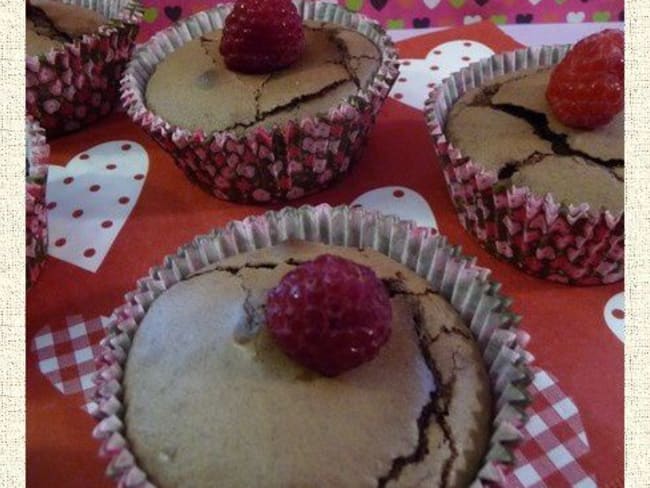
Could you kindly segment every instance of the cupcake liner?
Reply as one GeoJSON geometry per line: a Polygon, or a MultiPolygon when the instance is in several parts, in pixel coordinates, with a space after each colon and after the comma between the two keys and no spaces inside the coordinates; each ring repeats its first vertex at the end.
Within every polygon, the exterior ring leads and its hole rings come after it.
{"type": "Polygon", "coordinates": [[[99,370],[94,379],[96,386],[92,414],[99,420],[92,435],[103,442],[99,453],[109,459],[107,474],[124,487],[151,486],[130,449],[125,432],[121,379],[132,339],[147,310],[157,297],[176,284],[214,266],[223,259],[236,254],[269,247],[290,239],[299,239],[341,246],[372,248],[404,264],[429,282],[432,288],[451,303],[471,330],[480,348],[492,386],[494,412],[493,431],[482,465],[473,486],[483,486],[504,481],[504,465],[514,462],[513,450],[522,437],[521,429],[526,420],[526,408],[531,403],[527,389],[532,377],[529,368],[532,357],[524,348],[529,339],[526,333],[518,329],[519,318],[510,311],[511,300],[499,294],[500,285],[489,281],[489,270],[475,266],[475,259],[462,256],[460,248],[449,245],[446,239],[429,229],[366,209],[322,205],[315,207],[288,208],[230,223],[222,229],[196,238],[165,259],[162,265],[151,269],[149,275],[138,281],[136,290],[127,294],[125,304],[116,309],[109,320],[107,331],[95,358],[99,370]]]}
{"type": "Polygon", "coordinates": [[[26,56],[26,111],[46,130],[49,137],[79,130],[106,115],[119,105],[119,81],[133,50],[141,16],[139,0],[66,0],[67,3],[95,10],[111,20],[99,28],[98,32],[81,38],[39,56],[26,56]]]}
{"type": "Polygon", "coordinates": [[[47,164],[49,149],[42,129],[28,117],[26,121],[26,285],[28,289],[34,284],[44,264],[47,253],[48,238],[46,196],[47,164]]]}
{"type": "Polygon", "coordinates": [[[222,26],[233,5],[226,4],[196,14],[156,34],[133,57],[122,81],[122,101],[131,117],[174,158],[176,164],[189,179],[216,197],[237,202],[262,203],[295,199],[323,189],[342,177],[359,157],[375,117],[398,75],[397,54],[390,39],[378,24],[361,15],[351,13],[333,3],[296,0],[296,6],[303,19],[334,23],[359,32],[371,40],[382,53],[382,63],[368,87],[323,113],[275,126],[271,129],[260,127],[246,131],[242,136],[225,130],[207,134],[202,130],[193,131],[171,124],[147,108],[145,100],[146,86],[159,61],[184,44],[222,26]]]}
{"type": "Polygon", "coordinates": [[[593,285],[611,283],[621,280],[624,275],[624,214],[591,208],[587,203],[575,206],[556,202],[551,194],[543,195],[535,194],[528,187],[506,186],[498,180],[496,172],[485,169],[465,156],[447,140],[444,130],[448,114],[454,103],[466,92],[499,76],[519,71],[554,65],[562,61],[570,46],[544,46],[495,55],[470,65],[446,79],[431,92],[425,106],[425,116],[453,203],[461,223],[480,243],[486,250],[532,275],[554,281],[576,285],[593,285]]]}

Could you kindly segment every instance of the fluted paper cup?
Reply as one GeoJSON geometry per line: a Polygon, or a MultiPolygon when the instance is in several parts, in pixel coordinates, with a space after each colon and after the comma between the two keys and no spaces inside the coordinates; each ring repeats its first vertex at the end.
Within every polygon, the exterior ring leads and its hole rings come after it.
{"type": "Polygon", "coordinates": [[[95,10],[109,20],[95,33],[82,37],[39,56],[26,56],[26,110],[47,132],[49,138],[78,130],[109,114],[113,109],[120,106],[119,95],[119,85],[125,66],[133,51],[140,21],[142,17],[138,0],[65,0],[66,3],[95,10]]]}
{"type": "Polygon", "coordinates": [[[587,203],[574,206],[556,202],[552,194],[536,194],[527,187],[507,186],[500,182],[495,171],[485,169],[479,161],[472,161],[448,141],[444,131],[448,115],[455,101],[468,91],[488,83],[497,76],[554,65],[562,61],[570,46],[543,46],[495,55],[470,65],[446,79],[431,92],[425,106],[425,116],[446,181],[449,193],[461,223],[480,243],[485,249],[529,274],[554,281],[577,285],[593,285],[611,283],[621,280],[624,275],[624,214],[606,209],[594,209],[587,203]]]}
{"type": "Polygon", "coordinates": [[[527,388],[532,376],[528,366],[533,357],[524,349],[529,336],[518,328],[519,318],[510,311],[511,300],[499,294],[500,285],[488,280],[489,270],[475,266],[475,260],[461,255],[459,248],[451,246],[446,239],[430,229],[417,227],[414,223],[360,208],[320,206],[314,207],[289,208],[233,222],[207,235],[199,236],[172,255],[166,257],[162,265],[152,268],[149,275],[139,280],[136,289],[126,295],[126,302],[112,313],[107,329],[107,334],[96,357],[97,366],[95,402],[92,412],[99,421],[92,435],[102,441],[101,454],[109,458],[108,473],[122,487],[153,486],[137,463],[128,441],[124,415],[122,376],[133,337],[151,304],[162,294],[177,283],[212,267],[227,257],[272,246],[291,239],[298,239],[340,246],[373,249],[403,264],[428,281],[431,288],[452,304],[474,336],[481,352],[491,382],[494,414],[491,437],[473,486],[488,486],[504,482],[504,466],[514,461],[513,450],[522,436],[521,430],[526,418],[526,407],[531,403],[527,388]]]}
{"type": "Polygon", "coordinates": [[[28,117],[26,121],[26,263],[26,285],[29,289],[37,279],[44,264],[47,255],[48,235],[46,197],[47,163],[49,155],[49,149],[42,129],[28,117]]]}

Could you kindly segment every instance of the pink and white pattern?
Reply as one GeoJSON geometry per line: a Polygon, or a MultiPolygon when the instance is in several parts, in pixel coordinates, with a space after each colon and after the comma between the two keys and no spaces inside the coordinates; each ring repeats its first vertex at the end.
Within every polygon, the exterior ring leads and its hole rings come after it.
{"type": "Polygon", "coordinates": [[[136,0],[96,0],[90,3],[85,0],[72,0],[68,2],[95,9],[111,20],[95,34],[85,35],[80,39],[39,56],[26,56],[26,112],[41,124],[50,137],[77,130],[103,117],[119,104],[119,82],[126,63],[134,48],[141,14],[136,0]]]}
{"type": "Polygon", "coordinates": [[[44,264],[47,255],[48,235],[48,224],[46,202],[47,162],[49,155],[49,149],[42,129],[28,117],[26,124],[26,192],[25,196],[26,214],[26,285],[29,289],[36,280],[44,264]]]}
{"type": "MultiPolygon", "coordinates": [[[[401,29],[458,26],[479,21],[490,21],[497,25],[510,24],[526,24],[578,22],[606,22],[623,21],[624,0],[411,0],[338,0],[338,3],[351,11],[361,13],[376,20],[388,29],[401,29]]],[[[140,40],[144,40],[174,21],[225,0],[142,0],[146,8],[140,40]]]]}

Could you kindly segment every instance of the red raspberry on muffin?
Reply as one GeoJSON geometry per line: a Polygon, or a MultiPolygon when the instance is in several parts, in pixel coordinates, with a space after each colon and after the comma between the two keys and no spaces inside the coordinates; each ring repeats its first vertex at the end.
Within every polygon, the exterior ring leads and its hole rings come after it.
{"type": "Polygon", "coordinates": [[[563,123],[573,128],[592,129],[607,124],[624,108],[624,40],[623,31],[608,29],[587,37],[576,44],[552,73],[546,94],[547,99],[554,114],[563,123]]]}

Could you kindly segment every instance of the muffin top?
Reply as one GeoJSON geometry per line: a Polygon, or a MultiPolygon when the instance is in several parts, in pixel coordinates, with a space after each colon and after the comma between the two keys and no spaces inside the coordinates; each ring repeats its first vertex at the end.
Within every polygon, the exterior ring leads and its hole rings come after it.
{"type": "Polygon", "coordinates": [[[84,35],[97,32],[100,26],[106,23],[106,18],[94,10],[53,0],[31,0],[27,3],[26,34],[26,55],[31,56],[43,55],[52,49],[61,47],[67,42],[71,42],[84,35]]]}
{"type": "Polygon", "coordinates": [[[607,209],[613,212],[621,212],[624,206],[623,187],[624,148],[623,113],[619,114],[607,125],[594,130],[583,130],[567,127],[554,116],[546,100],[545,93],[552,68],[520,72],[496,78],[480,88],[468,91],[455,104],[449,114],[446,130],[450,142],[475,163],[495,172],[503,182],[527,187],[541,196],[551,192],[556,202],[574,205],[588,203],[593,210],[607,209]]]}
{"type": "Polygon", "coordinates": [[[145,95],[148,108],[171,124],[193,130],[203,129],[207,133],[227,130],[239,133],[258,126],[270,127],[294,119],[326,112],[368,85],[381,64],[381,54],[373,42],[362,34],[331,24],[307,22],[305,26],[306,47],[302,57],[290,67],[269,74],[249,75],[231,71],[225,65],[218,48],[223,31],[217,30],[184,44],[160,62],[148,82],[145,95]]]}
{"type": "Polygon", "coordinates": [[[351,486],[468,486],[476,475],[487,446],[492,418],[489,384],[480,353],[471,333],[448,302],[429,289],[428,283],[398,263],[376,252],[297,241],[223,260],[216,268],[173,286],[152,304],[138,329],[128,357],[124,379],[127,435],[138,462],[157,486],[213,486],[216,479],[222,487],[351,486]],[[264,318],[265,295],[292,268],[323,253],[336,254],[372,268],[389,290],[393,309],[392,336],[375,359],[332,379],[304,369],[282,353],[263,327],[247,341],[238,340],[238,330],[264,318]]]}

